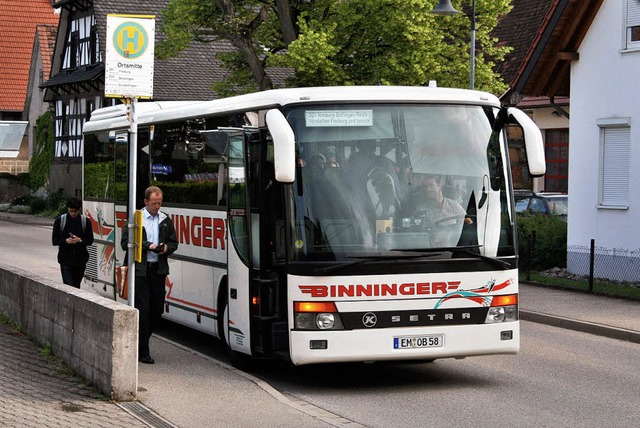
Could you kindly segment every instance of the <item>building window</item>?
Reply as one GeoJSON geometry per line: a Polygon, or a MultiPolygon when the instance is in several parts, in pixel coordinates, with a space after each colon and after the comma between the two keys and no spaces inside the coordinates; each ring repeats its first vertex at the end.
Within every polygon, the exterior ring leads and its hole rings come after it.
{"type": "Polygon", "coordinates": [[[627,0],[627,13],[626,30],[627,48],[640,48],[640,0],[627,0]]]}
{"type": "Polygon", "coordinates": [[[79,57],[78,52],[80,47],[79,38],[79,31],[75,31],[71,33],[70,41],[69,60],[69,68],[74,69],[78,67],[79,61],[79,57]]]}
{"type": "Polygon", "coordinates": [[[97,62],[97,52],[99,48],[97,41],[97,28],[94,24],[90,28],[90,44],[89,48],[90,60],[90,65],[95,65],[97,62]]]}
{"type": "Polygon", "coordinates": [[[547,170],[545,176],[545,184],[544,191],[564,192],[566,193],[568,189],[568,167],[569,145],[569,130],[565,128],[563,129],[548,129],[545,133],[545,149],[547,170]]]}
{"type": "Polygon", "coordinates": [[[599,207],[608,208],[627,209],[629,205],[630,147],[630,118],[615,118],[598,120],[598,125],[600,129],[600,152],[599,207]]]}

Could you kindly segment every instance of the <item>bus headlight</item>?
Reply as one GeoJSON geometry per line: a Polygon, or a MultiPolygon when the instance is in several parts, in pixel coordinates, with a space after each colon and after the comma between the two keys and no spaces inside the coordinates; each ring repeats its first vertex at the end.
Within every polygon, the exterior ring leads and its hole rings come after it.
{"type": "Polygon", "coordinates": [[[335,324],[335,319],[334,314],[330,313],[319,313],[316,317],[316,324],[319,329],[324,330],[333,328],[335,324]]]}
{"type": "Polygon", "coordinates": [[[489,309],[486,320],[487,323],[494,323],[503,322],[505,318],[505,312],[504,307],[493,307],[489,309]]]}
{"type": "Polygon", "coordinates": [[[491,307],[488,312],[485,322],[488,323],[496,323],[514,321],[518,320],[518,311],[517,306],[512,306],[491,307]]]}
{"type": "Polygon", "coordinates": [[[295,321],[294,326],[296,329],[307,330],[311,330],[316,328],[314,320],[313,314],[307,313],[295,313],[295,321]]]}
{"type": "Polygon", "coordinates": [[[298,330],[340,330],[344,329],[341,319],[333,302],[294,302],[294,328],[298,330]]]}
{"type": "Polygon", "coordinates": [[[486,316],[485,323],[497,323],[514,321],[518,320],[518,294],[510,294],[508,295],[500,295],[492,297],[491,306],[486,316]]]}

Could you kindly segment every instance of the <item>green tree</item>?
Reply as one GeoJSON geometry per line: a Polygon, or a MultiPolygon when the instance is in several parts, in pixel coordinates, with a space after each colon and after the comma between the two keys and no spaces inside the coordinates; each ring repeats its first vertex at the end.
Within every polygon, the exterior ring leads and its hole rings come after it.
{"type": "MultiPolygon", "coordinates": [[[[227,91],[247,92],[258,89],[268,89],[274,86],[265,72],[267,66],[288,67],[294,71],[287,84],[291,86],[348,85],[376,84],[395,85],[424,85],[435,79],[439,86],[468,87],[470,60],[469,54],[471,23],[468,13],[444,18],[430,14],[438,0],[316,0],[312,2],[301,0],[171,0],[164,16],[163,32],[167,37],[160,47],[160,56],[174,55],[191,41],[215,37],[230,41],[239,51],[218,56],[230,69],[229,80],[216,88],[227,91]]],[[[506,88],[493,70],[493,65],[504,58],[509,48],[501,47],[490,35],[499,18],[510,10],[510,0],[476,0],[476,88],[498,94],[506,88]]],[[[457,9],[468,11],[472,0],[460,0],[453,3],[457,9]]]]}
{"type": "Polygon", "coordinates": [[[266,47],[274,52],[284,47],[284,40],[291,40],[296,37],[293,28],[292,15],[288,12],[289,0],[170,0],[167,7],[163,12],[164,23],[161,30],[167,38],[158,45],[158,57],[163,58],[175,56],[193,40],[207,42],[217,38],[229,41],[237,50],[236,54],[227,54],[220,58],[234,74],[232,79],[238,82],[242,92],[248,92],[256,88],[262,90],[273,87],[270,77],[265,72],[265,59],[263,51],[266,47]],[[245,81],[250,75],[253,85],[245,81]]]}
{"type": "Polygon", "coordinates": [[[36,122],[35,135],[35,153],[30,161],[29,170],[29,186],[32,190],[36,190],[41,187],[46,185],[48,181],[50,168],[54,159],[55,137],[52,113],[47,111],[38,118],[36,122]]]}

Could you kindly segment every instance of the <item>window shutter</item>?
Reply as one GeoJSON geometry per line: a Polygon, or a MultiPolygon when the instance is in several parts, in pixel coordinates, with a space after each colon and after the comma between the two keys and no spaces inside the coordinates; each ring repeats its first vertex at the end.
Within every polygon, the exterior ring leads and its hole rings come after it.
{"type": "Polygon", "coordinates": [[[604,206],[629,206],[629,178],[630,138],[630,127],[620,127],[618,128],[603,128],[603,159],[601,183],[601,204],[604,206]]]}
{"type": "Polygon", "coordinates": [[[627,0],[627,27],[640,26],[640,0],[627,0]]]}

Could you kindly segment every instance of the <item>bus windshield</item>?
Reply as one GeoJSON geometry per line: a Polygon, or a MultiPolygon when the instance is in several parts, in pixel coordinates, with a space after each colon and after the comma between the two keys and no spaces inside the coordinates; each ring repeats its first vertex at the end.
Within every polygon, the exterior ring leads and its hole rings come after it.
{"type": "Polygon", "coordinates": [[[508,182],[507,155],[501,129],[494,130],[499,109],[487,106],[434,104],[380,104],[296,106],[285,113],[296,135],[297,174],[291,193],[291,256],[294,261],[331,261],[362,257],[383,257],[398,252],[444,249],[472,248],[483,256],[515,255],[513,217],[507,193],[508,182]]]}

